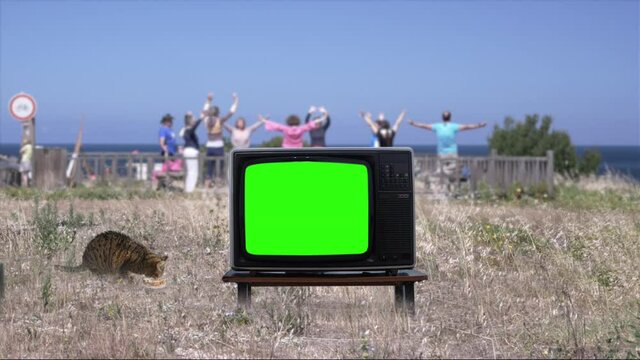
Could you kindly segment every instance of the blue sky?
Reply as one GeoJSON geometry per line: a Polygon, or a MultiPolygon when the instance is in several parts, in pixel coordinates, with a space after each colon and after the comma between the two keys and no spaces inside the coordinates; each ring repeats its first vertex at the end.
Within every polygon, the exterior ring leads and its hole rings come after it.
{"type": "MultiPolygon", "coordinates": [[[[42,143],[73,142],[81,115],[86,117],[85,141],[91,143],[155,143],[160,119],[167,111],[176,117],[176,130],[186,110],[198,111],[208,91],[216,93],[215,103],[227,109],[234,90],[240,95],[239,114],[253,122],[260,112],[282,121],[289,113],[303,115],[311,104],[325,105],[334,117],[327,137],[329,144],[368,144],[371,134],[357,114],[361,110],[384,113],[393,120],[404,107],[412,119],[428,122],[439,121],[442,110],[451,109],[454,121],[463,123],[485,121],[491,126],[458,136],[459,144],[485,144],[493,124],[501,123],[507,114],[521,119],[528,113],[552,114],[555,128],[567,130],[576,144],[640,145],[639,94],[639,3],[635,1],[371,1],[82,1],[5,1],[0,1],[0,98],[4,108],[0,112],[0,143],[19,142],[20,126],[6,110],[10,97],[21,90],[30,93],[38,100],[38,141],[42,143]]],[[[434,134],[402,124],[396,142],[400,144],[435,144],[434,134]]],[[[274,136],[261,129],[255,134],[254,143],[274,136]]]]}

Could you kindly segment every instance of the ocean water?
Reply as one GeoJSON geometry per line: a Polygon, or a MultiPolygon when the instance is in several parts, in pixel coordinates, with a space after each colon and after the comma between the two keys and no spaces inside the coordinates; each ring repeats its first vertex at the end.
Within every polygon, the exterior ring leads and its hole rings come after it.
{"type": "MultiPolygon", "coordinates": [[[[608,169],[636,179],[640,182],[640,146],[576,146],[577,153],[581,156],[586,149],[596,149],[602,154],[602,160],[600,171],[602,172],[608,169]]],[[[85,144],[81,147],[83,152],[131,152],[135,150],[142,152],[159,152],[159,146],[156,144],[85,144]]],[[[489,148],[485,145],[459,145],[459,155],[480,156],[485,156],[489,154],[489,148]]],[[[0,154],[11,156],[18,156],[19,148],[19,144],[0,144],[0,154]]],[[[436,149],[435,145],[398,145],[401,146],[411,146],[416,154],[435,153],[436,149]]],[[[73,144],[46,144],[47,147],[65,147],[70,153],[73,149],[73,144]]],[[[338,145],[341,146],[355,146],[353,145],[338,145]]],[[[354,145],[357,146],[367,146],[365,145],[354,145]]]]}

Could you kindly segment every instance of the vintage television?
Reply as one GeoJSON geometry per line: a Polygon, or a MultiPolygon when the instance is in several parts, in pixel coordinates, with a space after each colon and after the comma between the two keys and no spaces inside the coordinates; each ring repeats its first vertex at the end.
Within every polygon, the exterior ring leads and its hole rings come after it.
{"type": "Polygon", "coordinates": [[[230,221],[230,262],[232,269],[265,272],[385,271],[393,273],[401,269],[413,268],[415,264],[414,202],[412,165],[414,156],[411,148],[317,148],[283,149],[256,148],[233,150],[230,155],[229,177],[230,191],[229,201],[230,221]]]}

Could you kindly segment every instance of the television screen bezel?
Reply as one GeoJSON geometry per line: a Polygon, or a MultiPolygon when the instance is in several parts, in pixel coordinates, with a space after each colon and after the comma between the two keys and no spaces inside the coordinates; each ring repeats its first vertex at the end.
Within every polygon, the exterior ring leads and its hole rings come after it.
{"type": "MultiPolygon", "coordinates": [[[[323,272],[366,271],[383,271],[414,268],[416,261],[415,210],[415,179],[413,178],[414,152],[411,147],[388,147],[382,148],[360,147],[294,148],[250,148],[232,149],[228,156],[227,178],[229,186],[228,204],[227,208],[229,219],[229,264],[232,269],[240,271],[267,272],[323,272]],[[279,156],[284,155],[297,156],[327,154],[331,156],[364,158],[373,167],[374,199],[373,206],[378,207],[378,197],[383,194],[390,193],[386,190],[381,190],[379,178],[380,174],[379,163],[383,154],[408,153],[409,157],[410,185],[408,192],[411,199],[412,229],[412,241],[411,248],[413,253],[410,264],[403,261],[396,263],[382,263],[378,257],[380,249],[376,248],[382,239],[378,237],[377,224],[374,224],[373,245],[370,250],[374,252],[371,257],[361,261],[356,261],[352,264],[346,263],[333,263],[329,260],[325,265],[318,262],[310,263],[304,263],[296,262],[279,264],[266,261],[250,262],[239,258],[237,247],[238,242],[234,241],[235,235],[235,218],[233,202],[236,198],[237,192],[237,187],[234,183],[234,175],[238,164],[245,160],[244,157],[279,156]]],[[[377,216],[374,209],[373,218],[377,216]]]]}
{"type": "MultiPolygon", "coordinates": [[[[340,158],[326,155],[320,153],[317,155],[293,155],[289,156],[283,152],[283,156],[273,156],[257,159],[248,160],[240,164],[238,171],[240,175],[238,182],[238,188],[243,190],[238,192],[238,213],[242,215],[238,224],[238,245],[239,255],[243,258],[249,261],[264,261],[277,263],[322,262],[333,262],[337,263],[344,262],[362,261],[368,258],[375,252],[374,233],[374,220],[375,210],[374,195],[375,191],[373,168],[371,164],[365,160],[340,158]],[[258,255],[250,254],[246,249],[245,223],[244,214],[244,194],[245,172],[248,167],[257,164],[283,162],[299,162],[301,161],[326,162],[364,165],[367,170],[368,192],[368,222],[367,251],[360,254],[312,255],[258,255]]],[[[236,227],[236,218],[231,225],[236,227]]]]}

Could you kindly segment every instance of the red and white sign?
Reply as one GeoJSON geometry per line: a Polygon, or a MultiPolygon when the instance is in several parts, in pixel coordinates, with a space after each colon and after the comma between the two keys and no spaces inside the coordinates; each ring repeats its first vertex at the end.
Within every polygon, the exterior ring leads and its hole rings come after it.
{"type": "Polygon", "coordinates": [[[31,95],[24,93],[19,93],[11,98],[9,105],[9,110],[12,116],[19,121],[25,121],[29,120],[35,116],[37,106],[35,100],[31,95]]]}

